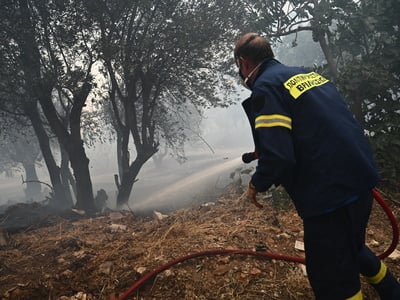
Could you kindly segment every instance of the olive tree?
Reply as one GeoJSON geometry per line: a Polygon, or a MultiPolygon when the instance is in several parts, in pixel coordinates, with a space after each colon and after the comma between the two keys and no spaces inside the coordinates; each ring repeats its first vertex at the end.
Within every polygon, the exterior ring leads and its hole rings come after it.
{"type": "Polygon", "coordinates": [[[239,1],[183,1],[179,0],[169,1],[117,1],[92,1],[88,3],[93,14],[101,36],[99,49],[104,68],[104,74],[109,80],[108,96],[112,109],[117,139],[117,151],[119,166],[119,176],[116,181],[118,190],[117,203],[121,205],[127,202],[142,165],[158,151],[160,138],[164,138],[171,147],[182,145],[185,140],[185,130],[176,114],[186,107],[203,108],[213,106],[228,105],[227,99],[221,96],[221,91],[230,88],[232,84],[221,72],[223,63],[231,59],[231,51],[233,28],[232,18],[237,17],[239,1]]]}
{"type": "MultiPolygon", "coordinates": [[[[94,85],[92,73],[92,68],[95,61],[91,47],[94,43],[94,36],[90,28],[91,23],[85,16],[82,1],[53,1],[41,0],[37,1],[21,0],[6,1],[1,9],[7,11],[14,29],[9,31],[9,40],[14,47],[19,68],[19,73],[23,88],[25,110],[31,115],[33,126],[37,126],[35,131],[39,138],[42,151],[48,150],[41,114],[42,112],[51,130],[68,155],[76,182],[76,207],[89,211],[95,211],[91,180],[89,170],[89,160],[86,155],[83,141],[81,135],[81,119],[82,113],[94,85]],[[60,107],[68,112],[66,117],[69,122],[65,122],[60,112],[60,107]],[[56,91],[61,91],[64,97],[56,97],[56,91]]],[[[53,160],[51,167],[48,163],[49,171],[59,172],[58,168],[53,160]]],[[[61,182],[57,182],[52,184],[56,189],[61,182]]],[[[64,199],[58,199],[62,203],[66,203],[64,199]]]]}

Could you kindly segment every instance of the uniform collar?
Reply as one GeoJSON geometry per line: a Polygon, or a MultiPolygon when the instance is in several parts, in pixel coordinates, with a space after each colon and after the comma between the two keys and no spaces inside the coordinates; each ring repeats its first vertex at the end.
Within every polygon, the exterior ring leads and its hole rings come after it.
{"type": "Polygon", "coordinates": [[[257,80],[260,75],[269,67],[276,64],[280,64],[280,62],[274,58],[268,58],[263,62],[261,66],[260,66],[255,78],[254,77],[253,85],[257,80]]]}

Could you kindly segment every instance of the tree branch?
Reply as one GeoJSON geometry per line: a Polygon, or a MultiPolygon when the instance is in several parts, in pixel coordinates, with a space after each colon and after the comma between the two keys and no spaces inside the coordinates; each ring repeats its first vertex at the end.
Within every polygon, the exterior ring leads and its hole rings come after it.
{"type": "Polygon", "coordinates": [[[52,186],[49,184],[48,183],[37,180],[29,180],[25,181],[23,177],[23,175],[21,175],[22,180],[22,184],[29,183],[38,183],[48,186],[50,188],[52,189],[50,190],[54,190],[52,186]]]}
{"type": "Polygon", "coordinates": [[[286,36],[295,33],[303,31],[312,31],[313,28],[310,26],[303,26],[305,27],[300,26],[295,29],[284,32],[278,32],[270,35],[273,37],[275,37],[286,36]]]}

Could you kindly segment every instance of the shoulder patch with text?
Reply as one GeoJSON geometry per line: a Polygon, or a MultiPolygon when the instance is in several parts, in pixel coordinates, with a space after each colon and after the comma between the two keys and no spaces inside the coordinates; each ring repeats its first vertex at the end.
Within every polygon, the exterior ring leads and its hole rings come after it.
{"type": "Polygon", "coordinates": [[[311,72],[304,74],[298,74],[288,79],[284,84],[285,88],[288,90],[292,97],[296,99],[302,95],[305,92],[317,86],[320,86],[330,81],[329,80],[315,72],[311,72]]]}

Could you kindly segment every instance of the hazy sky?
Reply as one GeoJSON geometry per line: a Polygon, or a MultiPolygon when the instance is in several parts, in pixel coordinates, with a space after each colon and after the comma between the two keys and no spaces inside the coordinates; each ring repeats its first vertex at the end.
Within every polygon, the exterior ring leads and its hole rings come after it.
{"type": "MultiPolygon", "coordinates": [[[[143,208],[143,203],[151,201],[157,205],[161,203],[184,197],[188,202],[206,184],[222,183],[229,175],[232,170],[243,165],[240,160],[240,156],[244,152],[252,151],[254,147],[252,140],[250,127],[239,100],[235,105],[228,108],[214,108],[206,111],[204,120],[202,124],[202,136],[216,153],[212,153],[208,146],[199,142],[194,145],[186,145],[185,150],[188,160],[185,164],[179,164],[172,158],[165,159],[162,170],[155,170],[154,165],[151,159],[145,164],[138,177],[139,181],[134,185],[132,206],[137,205],[143,208]]],[[[90,170],[92,177],[94,193],[101,188],[105,189],[111,199],[115,199],[115,187],[113,174],[117,173],[115,145],[100,145],[93,149],[87,149],[87,154],[90,160],[90,170]]],[[[299,46],[295,48],[286,46],[291,43],[289,37],[285,47],[280,46],[275,54],[284,63],[291,65],[304,65],[317,63],[321,61],[321,52],[317,44],[309,38],[303,36],[299,40],[299,46]]],[[[0,173],[0,204],[4,203],[9,199],[15,200],[19,197],[24,197],[21,176],[17,174],[14,178],[6,178],[0,173]]],[[[37,172],[41,181],[49,182],[46,168],[41,167],[37,172]]],[[[251,93],[243,89],[241,98],[245,99],[251,93]]]]}

